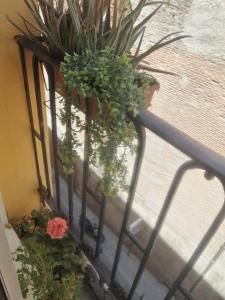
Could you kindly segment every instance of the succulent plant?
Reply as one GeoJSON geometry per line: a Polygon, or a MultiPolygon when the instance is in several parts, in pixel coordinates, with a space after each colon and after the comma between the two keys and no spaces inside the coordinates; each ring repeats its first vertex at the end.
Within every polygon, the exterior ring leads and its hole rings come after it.
{"type": "MultiPolygon", "coordinates": [[[[131,7],[129,0],[55,0],[24,0],[32,16],[34,21],[30,21],[19,14],[24,24],[24,28],[19,27],[14,21],[8,18],[13,25],[23,34],[28,38],[42,45],[47,48],[51,55],[55,56],[62,60],[66,52],[70,54],[76,53],[80,54],[89,49],[93,51],[109,48],[113,49],[115,55],[120,56],[124,53],[129,54],[136,43],[138,44],[134,57],[131,57],[131,61],[135,66],[139,64],[141,60],[153,52],[167,45],[184,38],[189,37],[186,35],[182,35],[178,32],[169,34],[160,40],[143,53],[139,52],[142,42],[146,23],[153,18],[163,5],[171,5],[166,2],[162,1],[140,0],[135,8],[131,7]],[[142,21],[137,21],[143,9],[150,9],[150,7],[154,7],[142,21]]],[[[150,68],[149,71],[155,71],[150,68]]]]}

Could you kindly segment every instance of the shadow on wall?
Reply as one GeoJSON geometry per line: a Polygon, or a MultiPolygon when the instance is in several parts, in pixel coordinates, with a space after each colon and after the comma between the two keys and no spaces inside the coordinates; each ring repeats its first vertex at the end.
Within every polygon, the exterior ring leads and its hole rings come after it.
{"type": "MultiPolygon", "coordinates": [[[[185,265],[186,263],[166,242],[166,241],[159,237],[152,252],[151,259],[148,260],[147,267],[152,274],[161,282],[166,286],[170,287],[177,277],[185,265]]],[[[115,199],[107,199],[105,223],[114,234],[118,236],[120,232],[125,204],[123,200],[119,197],[115,199]]],[[[193,295],[197,300],[223,300],[224,298],[220,295],[217,292],[209,283],[204,280],[202,280],[194,290],[193,295]]],[[[153,229],[143,219],[140,231],[138,234],[138,240],[145,248],[153,229]]],[[[82,161],[78,161],[76,167],[75,180],[74,184],[76,192],[81,197],[82,185],[82,161]]],[[[186,278],[182,286],[188,290],[191,288],[200,275],[193,269],[186,278]]],[[[99,215],[100,205],[89,196],[87,204],[96,215],[99,215]]],[[[93,191],[96,191],[96,187],[99,180],[98,176],[92,171],[90,175],[89,186],[93,191]]],[[[133,254],[134,254],[141,259],[142,256],[135,246],[131,247],[131,241],[125,237],[124,242],[133,254]]],[[[128,222],[129,224],[142,217],[133,210],[128,222]]],[[[178,293],[176,299],[183,299],[185,298],[178,293]]]]}
{"type": "MultiPolygon", "coordinates": [[[[165,285],[165,286],[170,287],[176,279],[186,263],[166,242],[166,241],[159,236],[154,247],[150,258],[147,263],[147,269],[154,275],[157,280],[165,285]]],[[[125,205],[124,201],[118,197],[114,199],[107,199],[107,202],[105,214],[105,225],[117,236],[119,235],[121,227],[125,205]]],[[[224,300],[224,298],[220,295],[217,292],[208,282],[203,279],[194,290],[193,295],[196,300],[224,300]]],[[[75,167],[76,171],[74,177],[74,192],[81,198],[82,186],[83,160],[78,160],[75,167]]],[[[153,230],[143,219],[140,231],[138,234],[138,242],[145,248],[153,230]]],[[[193,269],[186,278],[182,286],[188,290],[190,289],[199,277],[199,274],[193,269]]],[[[99,180],[99,178],[94,171],[90,170],[90,176],[88,182],[88,187],[96,193],[99,180]]],[[[100,208],[99,204],[89,195],[87,201],[88,207],[99,217],[100,208]]],[[[128,237],[124,237],[124,243],[132,253],[140,259],[143,257],[135,246],[131,246],[131,242],[128,237]]],[[[141,217],[138,213],[133,210],[129,218],[128,224],[130,224],[141,217]]],[[[177,291],[176,300],[186,299],[177,291]]],[[[53,157],[51,141],[50,139],[51,160],[53,157]]],[[[66,179],[61,169],[61,176],[66,179]]],[[[53,159],[51,163],[53,167],[53,159]]],[[[51,131],[49,135],[51,137],[51,131]]],[[[99,194],[99,200],[100,198],[100,192],[99,194]]],[[[60,140],[58,140],[59,144],[60,140]]]]}

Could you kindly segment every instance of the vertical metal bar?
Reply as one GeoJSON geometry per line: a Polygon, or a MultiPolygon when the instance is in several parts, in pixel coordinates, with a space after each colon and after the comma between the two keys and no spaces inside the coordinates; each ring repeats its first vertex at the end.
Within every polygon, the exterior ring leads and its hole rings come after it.
{"type": "Polygon", "coordinates": [[[92,111],[92,103],[91,101],[88,97],[86,100],[85,126],[85,131],[84,152],[83,173],[82,194],[82,206],[81,210],[80,227],[80,236],[81,244],[84,245],[85,222],[86,218],[87,195],[87,184],[89,172],[89,166],[90,146],[90,130],[92,111]]]}
{"type": "Polygon", "coordinates": [[[192,293],[194,290],[203,279],[208,272],[209,272],[212,267],[220,257],[223,253],[225,250],[225,242],[219,249],[210,261],[209,263],[197,279],[189,290],[189,293],[192,293]]]}
{"type": "Polygon", "coordinates": [[[34,155],[36,168],[38,181],[39,189],[43,188],[42,187],[42,181],[41,177],[39,164],[38,157],[36,141],[35,136],[35,132],[33,116],[32,110],[31,99],[30,94],[28,77],[27,72],[26,62],[24,50],[22,46],[20,44],[19,47],[20,57],[21,63],[23,76],[24,86],[26,97],[27,106],[28,110],[29,119],[31,128],[32,142],[34,150],[34,155]]]}
{"type": "Polygon", "coordinates": [[[100,252],[101,238],[102,240],[103,233],[104,219],[105,215],[106,199],[105,195],[102,195],[101,205],[99,221],[98,226],[98,234],[96,244],[95,254],[95,258],[97,258],[99,256],[100,252]]]}
{"type": "Polygon", "coordinates": [[[181,181],[183,176],[188,169],[196,167],[196,163],[192,161],[187,161],[189,162],[184,163],[177,171],[174,178],[172,183],[168,192],[159,216],[157,222],[153,231],[150,238],[144,254],[141,262],[135,277],[128,296],[127,300],[131,300],[133,296],[137,287],[139,281],[141,277],[148,259],[150,255],[155,243],[165,219],[172,202],[174,196],[181,181]]]}
{"type": "Polygon", "coordinates": [[[57,207],[58,211],[61,211],[60,189],[60,181],[58,157],[58,147],[57,128],[56,113],[55,92],[55,83],[54,70],[53,66],[49,65],[46,65],[46,69],[48,74],[49,88],[49,95],[51,116],[52,130],[52,138],[53,158],[54,169],[55,185],[56,195],[57,207]]]}
{"type": "Polygon", "coordinates": [[[176,280],[169,291],[164,300],[170,300],[174,295],[177,290],[181,285],[185,278],[189,273],[190,272],[202,253],[205,249],[214,235],[217,231],[224,220],[225,218],[225,201],[221,209],[212,223],[208,230],[204,236],[196,249],[193,254],[176,280]]]}
{"type": "Polygon", "coordinates": [[[117,248],[113,266],[111,275],[111,279],[112,283],[114,283],[117,270],[121,254],[123,240],[127,224],[130,214],[134,197],[138,180],[140,172],[142,162],[145,148],[146,136],[145,129],[135,120],[133,120],[134,125],[138,134],[138,144],[136,156],[130,185],[129,190],[126,207],[125,208],[124,215],[120,232],[119,239],[117,246],[117,248]]]}
{"type": "MultiPolygon", "coordinates": [[[[70,157],[72,157],[73,153],[73,146],[71,142],[72,132],[72,118],[71,120],[72,114],[72,105],[70,97],[66,97],[65,95],[65,100],[63,101],[66,101],[65,106],[67,116],[66,127],[66,139],[67,137],[69,141],[69,145],[70,157]]],[[[68,197],[69,211],[69,222],[71,226],[73,223],[73,173],[67,176],[68,197]]]]}
{"type": "Polygon", "coordinates": [[[49,198],[51,195],[51,191],[49,174],[48,165],[48,161],[47,156],[45,135],[44,128],[44,124],[42,106],[41,92],[40,88],[39,69],[39,62],[37,57],[33,55],[33,70],[34,82],[36,98],[37,109],[38,115],[38,119],[40,131],[41,141],[42,150],[43,158],[45,173],[46,182],[48,194],[49,198]]]}
{"type": "Polygon", "coordinates": [[[67,178],[68,192],[69,211],[69,222],[72,227],[73,224],[73,219],[74,221],[73,212],[74,205],[73,202],[73,174],[69,174],[67,178]]]}
{"type": "Polygon", "coordinates": [[[178,288],[181,294],[184,295],[184,299],[191,300],[195,300],[193,296],[184,288],[181,286],[178,288]]]}

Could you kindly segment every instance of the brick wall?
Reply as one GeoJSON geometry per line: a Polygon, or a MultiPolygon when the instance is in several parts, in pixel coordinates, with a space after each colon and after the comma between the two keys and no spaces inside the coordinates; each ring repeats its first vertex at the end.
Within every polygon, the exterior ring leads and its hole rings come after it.
{"type": "MultiPolygon", "coordinates": [[[[170,2],[179,6],[180,10],[166,7],[148,25],[143,48],[147,48],[152,41],[156,41],[170,32],[183,30],[194,38],[179,42],[175,45],[161,50],[147,58],[153,67],[176,72],[180,76],[174,77],[162,75],[156,75],[161,84],[160,92],[154,99],[152,111],[173,125],[214,150],[225,156],[225,71],[225,31],[224,27],[225,13],[225,2],[221,0],[211,2],[203,0],[196,0],[188,1],[179,0],[170,2]]],[[[177,194],[160,237],[183,259],[187,260],[221,206],[224,197],[222,188],[217,180],[205,181],[202,171],[192,171],[187,174],[177,194]]],[[[150,225],[154,225],[170,183],[177,168],[187,158],[152,134],[148,133],[145,157],[135,202],[135,209],[150,225]]],[[[205,278],[219,294],[225,297],[225,255],[224,253],[205,278]]],[[[196,271],[200,273],[225,240],[225,225],[223,225],[196,266],[196,271]]],[[[179,274],[179,268],[168,261],[167,269],[170,274],[161,275],[161,279],[174,278],[174,273],[179,274]]],[[[194,294],[197,299],[211,299],[199,284],[194,294]]],[[[143,17],[151,10],[147,7],[142,16],[143,17]]],[[[156,251],[152,258],[153,261],[158,259],[156,251]]],[[[183,285],[189,287],[191,282],[187,282],[183,285]]]]}

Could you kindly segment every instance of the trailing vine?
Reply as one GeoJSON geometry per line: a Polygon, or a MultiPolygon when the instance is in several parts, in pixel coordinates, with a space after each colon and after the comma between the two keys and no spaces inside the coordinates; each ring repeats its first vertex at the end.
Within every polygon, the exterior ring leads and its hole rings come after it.
{"type": "MultiPolygon", "coordinates": [[[[64,100],[64,106],[61,112],[62,119],[65,125],[72,118],[72,123],[76,123],[75,130],[79,132],[84,129],[84,125],[80,119],[78,108],[84,108],[85,101],[89,100],[93,109],[97,106],[96,115],[91,121],[90,126],[90,135],[91,145],[90,162],[95,166],[100,166],[102,173],[102,178],[100,186],[101,191],[108,196],[115,196],[119,189],[127,190],[127,158],[130,153],[134,153],[136,146],[136,134],[132,122],[128,121],[127,112],[135,116],[140,110],[146,108],[145,90],[151,83],[155,83],[155,79],[144,74],[138,73],[134,68],[125,54],[119,57],[113,54],[109,49],[93,52],[88,50],[81,55],[76,54],[72,55],[66,54],[64,61],[61,64],[61,72],[63,76],[63,89],[66,93],[64,100]]],[[[75,132],[65,134],[63,145],[64,153],[62,159],[65,163],[66,167],[70,173],[74,163],[74,157],[78,157],[76,147],[79,147],[78,139],[75,132]]]]}
{"type": "Polygon", "coordinates": [[[83,126],[79,116],[79,111],[76,105],[72,105],[72,98],[69,94],[69,92],[65,87],[63,89],[64,93],[64,97],[60,101],[62,106],[60,110],[60,120],[62,124],[66,126],[66,130],[59,150],[60,156],[62,160],[63,169],[66,174],[73,174],[74,170],[74,165],[78,157],[79,157],[77,149],[81,146],[81,144],[77,136],[77,133],[83,131],[83,126]]]}

